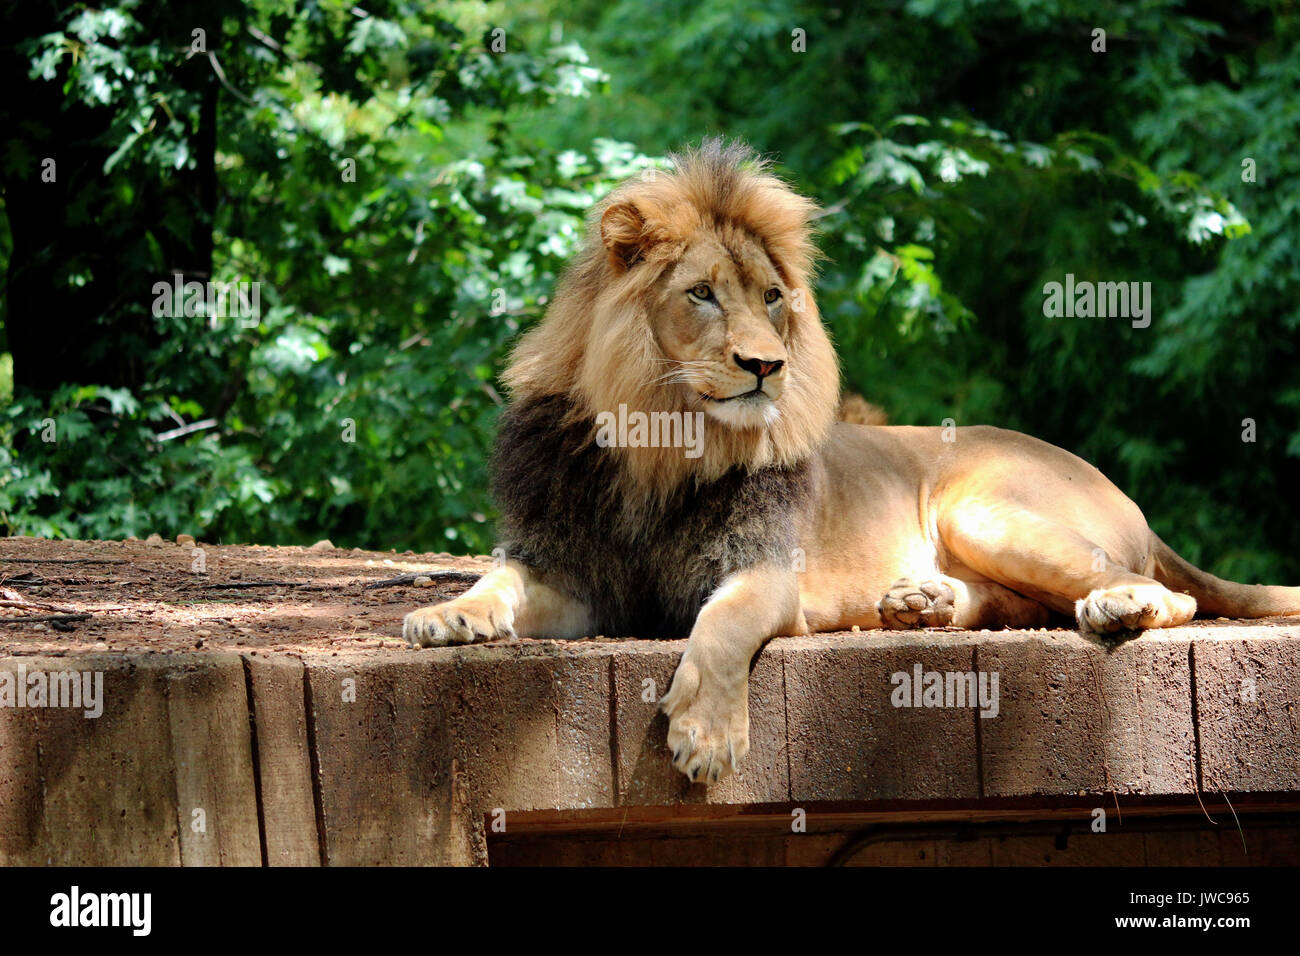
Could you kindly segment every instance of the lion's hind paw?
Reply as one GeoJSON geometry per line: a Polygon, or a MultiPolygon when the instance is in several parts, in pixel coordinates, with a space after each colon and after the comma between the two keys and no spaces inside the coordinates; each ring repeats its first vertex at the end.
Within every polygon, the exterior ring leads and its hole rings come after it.
{"type": "Polygon", "coordinates": [[[1174,626],[1185,623],[1196,614],[1196,602],[1192,595],[1170,591],[1162,585],[1153,582],[1149,584],[1123,585],[1093,590],[1083,599],[1076,602],[1076,615],[1080,632],[1086,636],[1106,638],[1122,638],[1135,635],[1144,629],[1174,626]]]}
{"type": "Polygon", "coordinates": [[[952,588],[941,581],[924,581],[917,584],[909,578],[898,579],[877,604],[883,627],[891,629],[911,629],[946,626],[951,624],[955,615],[955,594],[952,588]]]}

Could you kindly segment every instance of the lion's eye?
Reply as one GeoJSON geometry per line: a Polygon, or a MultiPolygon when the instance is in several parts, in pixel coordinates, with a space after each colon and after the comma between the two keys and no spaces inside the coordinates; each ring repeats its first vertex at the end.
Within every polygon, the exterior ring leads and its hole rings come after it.
{"type": "Polygon", "coordinates": [[[781,293],[779,289],[775,288],[769,288],[764,295],[764,299],[767,304],[773,304],[781,298],[781,293]]]}
{"type": "Polygon", "coordinates": [[[689,291],[689,294],[696,298],[703,300],[707,300],[711,298],[713,293],[711,287],[706,283],[701,282],[692,287],[689,291]]]}

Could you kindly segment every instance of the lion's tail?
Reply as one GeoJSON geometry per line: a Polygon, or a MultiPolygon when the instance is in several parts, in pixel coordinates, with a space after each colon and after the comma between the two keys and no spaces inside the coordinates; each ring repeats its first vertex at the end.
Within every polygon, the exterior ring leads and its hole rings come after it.
{"type": "Polygon", "coordinates": [[[1188,593],[1196,599],[1200,615],[1233,618],[1255,618],[1291,615],[1300,615],[1300,587],[1292,587],[1242,584],[1224,580],[1197,568],[1181,557],[1157,536],[1153,535],[1155,542],[1155,579],[1173,590],[1188,593]]]}

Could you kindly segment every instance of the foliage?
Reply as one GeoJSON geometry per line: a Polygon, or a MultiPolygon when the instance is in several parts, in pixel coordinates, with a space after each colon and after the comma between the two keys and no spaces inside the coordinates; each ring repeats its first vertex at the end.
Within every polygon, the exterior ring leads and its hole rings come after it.
{"type": "MultiPolygon", "coordinates": [[[[341,3],[238,11],[239,23],[224,22],[212,63],[230,78],[215,161],[225,197],[213,218],[215,283],[260,279],[262,313],[252,329],[233,317],[197,315],[156,318],[163,334],[144,360],[149,373],[134,391],[71,383],[49,395],[20,394],[5,412],[2,426],[21,452],[1,459],[0,508],[11,528],[29,533],[85,537],[186,529],[225,539],[299,541],[323,535],[373,545],[485,549],[491,541],[485,497],[485,459],[499,396],[493,376],[521,320],[539,312],[576,240],[583,211],[615,182],[649,162],[624,146],[597,138],[586,151],[556,150],[512,136],[511,110],[542,107],[558,96],[582,96],[601,78],[575,46],[494,56],[448,20],[426,21],[414,7],[356,17],[341,3]],[[169,440],[158,435],[210,414],[223,405],[219,428],[169,440]],[[46,419],[54,419],[57,442],[40,442],[46,419]]],[[[70,10],[66,28],[26,44],[35,78],[62,81],[70,95],[113,116],[106,136],[119,143],[103,164],[113,183],[157,176],[188,163],[199,101],[173,76],[185,59],[133,19],[134,2],[104,11],[70,10]]],[[[156,254],[122,264],[136,274],[134,310],[151,308],[153,284],[168,264],[156,254]]],[[[30,173],[30,155],[10,161],[30,173]]],[[[111,315],[98,333],[110,340],[111,315]]]]}

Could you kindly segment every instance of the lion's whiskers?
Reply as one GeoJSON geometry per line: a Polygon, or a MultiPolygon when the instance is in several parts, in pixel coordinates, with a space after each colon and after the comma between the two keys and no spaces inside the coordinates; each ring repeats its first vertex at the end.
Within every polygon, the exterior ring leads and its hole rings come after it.
{"type": "Polygon", "coordinates": [[[674,370],[650,381],[649,385],[674,384],[686,384],[696,386],[708,385],[706,377],[697,374],[693,374],[691,370],[674,370]]]}
{"type": "Polygon", "coordinates": [[[654,386],[668,384],[684,384],[699,388],[708,384],[706,373],[714,363],[704,360],[680,360],[665,358],[653,360],[658,363],[673,366],[670,370],[657,377],[650,380],[649,385],[654,386]]]}

